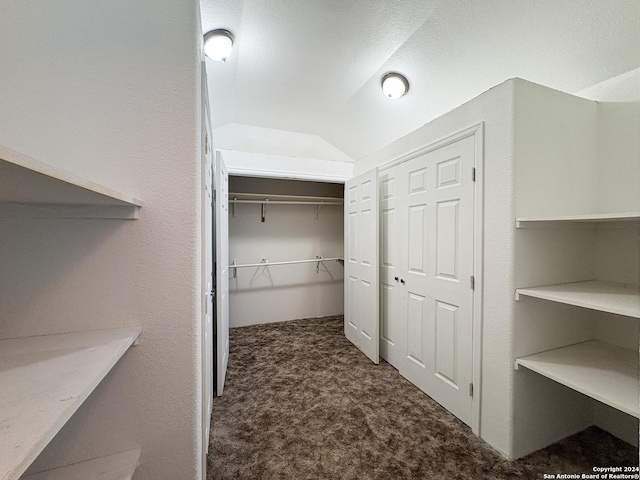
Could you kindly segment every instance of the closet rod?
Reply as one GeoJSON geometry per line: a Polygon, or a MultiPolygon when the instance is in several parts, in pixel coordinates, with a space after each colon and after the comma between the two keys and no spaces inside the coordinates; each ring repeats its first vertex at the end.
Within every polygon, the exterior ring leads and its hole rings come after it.
{"type": "Polygon", "coordinates": [[[239,200],[234,198],[229,200],[230,203],[239,204],[270,204],[293,205],[322,205],[326,206],[333,205],[340,206],[338,205],[343,205],[343,202],[329,201],[293,201],[271,200],[266,199],[262,200],[239,200]]]}
{"type": "Polygon", "coordinates": [[[318,257],[318,258],[307,260],[284,261],[278,262],[265,262],[250,264],[235,264],[235,262],[228,267],[231,268],[257,267],[260,267],[278,265],[298,264],[305,263],[312,263],[328,261],[343,261],[343,258],[337,257],[326,258],[322,257],[318,257]]]}

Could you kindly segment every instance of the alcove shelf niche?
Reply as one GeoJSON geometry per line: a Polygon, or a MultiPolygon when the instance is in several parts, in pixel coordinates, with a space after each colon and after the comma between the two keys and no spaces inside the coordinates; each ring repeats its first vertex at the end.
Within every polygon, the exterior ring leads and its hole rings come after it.
{"type": "Polygon", "coordinates": [[[138,209],[143,205],[140,200],[111,188],[92,182],[67,171],[53,166],[4,146],[0,145],[0,217],[63,218],[91,218],[138,219],[138,209]]]}
{"type": "Polygon", "coordinates": [[[0,434],[0,476],[1,480],[17,480],[78,409],[130,347],[137,342],[141,329],[136,327],[39,336],[0,340],[0,423],[2,427],[0,434]]]}

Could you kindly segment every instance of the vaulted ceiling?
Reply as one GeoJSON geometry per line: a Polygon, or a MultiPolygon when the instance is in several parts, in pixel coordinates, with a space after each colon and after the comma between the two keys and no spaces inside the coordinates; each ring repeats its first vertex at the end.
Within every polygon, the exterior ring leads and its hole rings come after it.
{"type": "Polygon", "coordinates": [[[214,128],[235,123],[317,135],[355,159],[365,156],[507,79],[519,77],[572,93],[640,66],[640,1],[636,0],[201,0],[203,32],[225,27],[235,35],[234,51],[226,63],[206,60],[214,128]],[[395,102],[382,96],[379,79],[388,71],[401,71],[410,81],[410,93],[395,102]]]}

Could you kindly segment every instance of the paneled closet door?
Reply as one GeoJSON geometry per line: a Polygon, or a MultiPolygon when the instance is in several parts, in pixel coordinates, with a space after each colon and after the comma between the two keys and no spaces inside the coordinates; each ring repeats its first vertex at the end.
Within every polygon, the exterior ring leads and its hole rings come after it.
{"type": "Polygon", "coordinates": [[[375,363],[379,363],[380,332],[379,313],[379,292],[378,267],[379,261],[378,238],[378,186],[377,169],[372,169],[347,181],[345,185],[345,213],[344,238],[345,252],[344,264],[345,270],[345,309],[344,322],[345,336],[375,363]]]}
{"type": "Polygon", "coordinates": [[[403,206],[407,220],[404,226],[406,273],[404,277],[406,320],[406,356],[400,368],[400,373],[469,426],[472,415],[472,399],[470,386],[472,382],[473,310],[473,292],[470,279],[473,274],[474,216],[474,186],[471,174],[474,163],[474,138],[470,137],[421,156],[406,163],[405,172],[406,202],[403,206]]]}
{"type": "Polygon", "coordinates": [[[217,151],[216,156],[215,193],[216,239],[216,322],[216,347],[217,355],[216,390],[217,396],[221,396],[223,392],[229,357],[229,238],[228,230],[229,226],[228,213],[228,172],[221,154],[217,151]]]}
{"type": "Polygon", "coordinates": [[[406,184],[405,165],[401,164],[382,172],[379,179],[380,193],[380,304],[381,311],[380,356],[398,370],[404,360],[406,339],[406,315],[403,284],[400,282],[406,269],[403,252],[406,241],[402,226],[406,223],[406,210],[403,206],[405,201],[406,184]]]}

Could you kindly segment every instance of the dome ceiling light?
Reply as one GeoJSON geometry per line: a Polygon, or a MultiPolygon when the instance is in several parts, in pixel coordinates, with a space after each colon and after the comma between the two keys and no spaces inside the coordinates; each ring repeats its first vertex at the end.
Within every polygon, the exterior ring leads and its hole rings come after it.
{"type": "Polygon", "coordinates": [[[385,96],[391,99],[398,99],[405,95],[409,89],[409,84],[407,78],[396,72],[389,72],[382,77],[382,89],[385,96]]]}
{"type": "Polygon", "coordinates": [[[204,51],[206,56],[215,61],[221,61],[225,62],[231,53],[234,39],[232,33],[224,29],[217,29],[209,32],[204,35],[204,51]]]}

